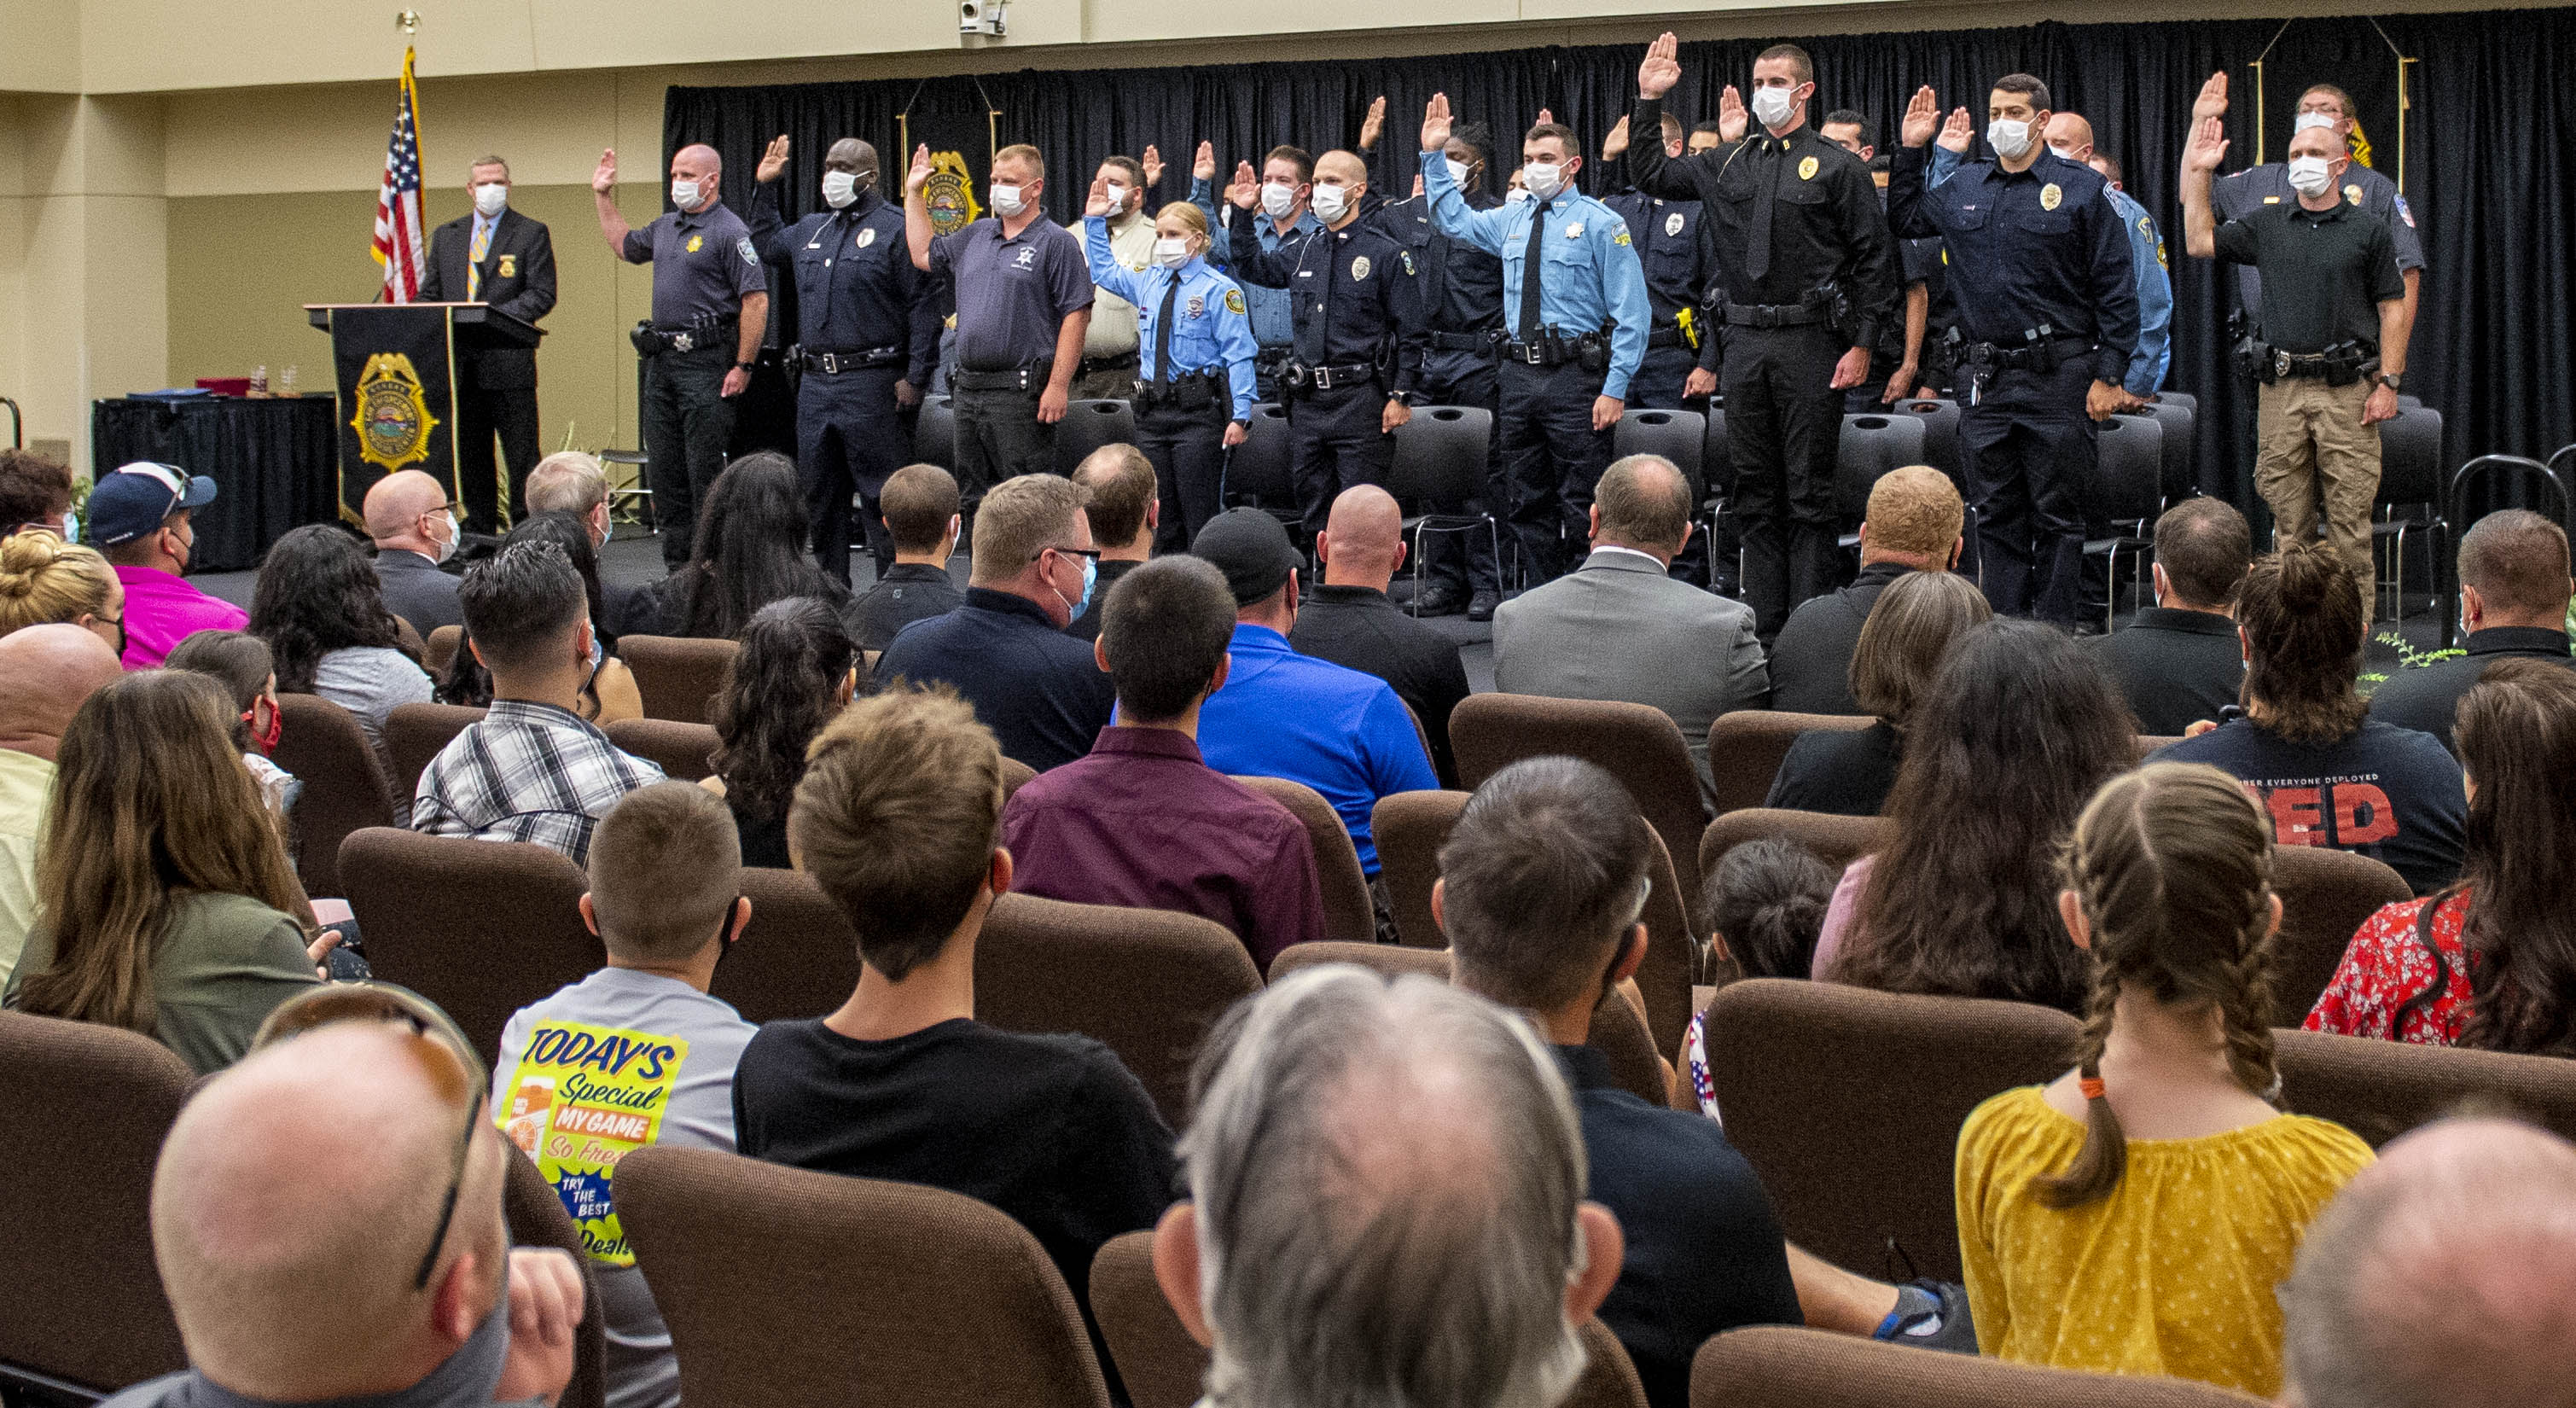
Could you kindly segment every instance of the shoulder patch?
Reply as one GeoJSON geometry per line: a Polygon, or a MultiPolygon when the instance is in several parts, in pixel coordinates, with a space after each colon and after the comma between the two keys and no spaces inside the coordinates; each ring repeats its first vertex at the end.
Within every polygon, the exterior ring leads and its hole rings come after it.
{"type": "Polygon", "coordinates": [[[1632,245],[1632,238],[1623,225],[1613,229],[1611,240],[1615,246],[1628,246],[1632,245]]]}
{"type": "Polygon", "coordinates": [[[737,252],[747,265],[757,266],[759,262],[757,251],[752,239],[747,235],[737,241],[737,252]]]}
{"type": "Polygon", "coordinates": [[[2156,246],[2157,259],[2159,267],[2169,271],[2170,266],[2164,241],[2158,240],[2156,246]]]}
{"type": "Polygon", "coordinates": [[[2409,229],[2415,228],[2415,223],[2406,199],[2401,195],[2394,197],[2394,211],[2409,229]]]}
{"type": "Polygon", "coordinates": [[[1246,305],[1242,294],[1239,289],[1229,288],[1224,296],[1224,305],[1228,312],[1238,315],[1246,314],[1246,305]]]}

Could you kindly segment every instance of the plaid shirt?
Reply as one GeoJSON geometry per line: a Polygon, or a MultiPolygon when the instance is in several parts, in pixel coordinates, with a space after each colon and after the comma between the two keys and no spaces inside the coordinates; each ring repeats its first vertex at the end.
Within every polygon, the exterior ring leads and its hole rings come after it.
{"type": "Polygon", "coordinates": [[[411,820],[412,829],[433,835],[548,845],[584,866],[596,821],[628,793],[664,779],[659,766],[620,751],[597,728],[561,707],[526,701],[496,699],[483,720],[467,727],[439,753],[420,777],[411,820]]]}

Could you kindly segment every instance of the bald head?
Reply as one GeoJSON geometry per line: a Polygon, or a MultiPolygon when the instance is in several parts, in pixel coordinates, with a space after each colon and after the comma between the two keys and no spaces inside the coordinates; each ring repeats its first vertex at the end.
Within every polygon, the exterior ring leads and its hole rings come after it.
{"type": "Polygon", "coordinates": [[[1938,469],[1917,465],[1898,468],[1882,476],[1870,491],[1861,532],[1862,565],[1891,561],[1922,570],[1944,570],[1955,561],[1960,544],[1964,513],[1961,497],[1952,481],[1938,469]]]}
{"type": "Polygon", "coordinates": [[[2090,157],[2096,141],[2090,123],[2078,113],[2060,111],[2053,114],[2043,134],[2044,141],[2062,156],[2081,163],[2090,157]]]}
{"type": "Polygon", "coordinates": [[[2327,159],[2330,163],[2348,158],[2349,150],[2345,141],[2329,127],[2311,127],[2294,133],[2287,152],[2292,158],[2312,156],[2327,159]]]}
{"type": "Polygon", "coordinates": [[[442,512],[447,502],[445,491],[437,479],[422,471],[408,470],[386,475],[366,492],[363,513],[368,534],[381,547],[393,546],[419,551],[427,544],[421,530],[421,518],[442,512]]]}
{"type": "Polygon", "coordinates": [[[1342,492],[1332,504],[1325,534],[1319,535],[1317,550],[1325,562],[1324,585],[1365,587],[1383,592],[1405,558],[1401,508],[1393,497],[1378,486],[1362,484],[1342,492]]]}
{"type": "Polygon", "coordinates": [[[826,154],[825,168],[872,176],[878,169],[878,157],[873,145],[860,139],[845,137],[834,142],[826,154]]]}
{"type": "Polygon", "coordinates": [[[1355,187],[1365,184],[1369,172],[1363,160],[1351,151],[1335,149],[1326,152],[1315,159],[1314,172],[1318,182],[1327,178],[1336,178],[1343,184],[1355,187]]]}
{"type": "Polygon", "coordinates": [[[1603,473],[1594,490],[1592,537],[1595,545],[1623,547],[1657,556],[1669,563],[1686,542],[1691,527],[1692,499],[1688,480],[1670,461],[1655,455],[1632,455],[1612,463],[1603,473]]]}
{"type": "Polygon", "coordinates": [[[2497,1119],[2454,1119],[2437,1123],[2391,1142],[2312,1223],[2280,1295],[2284,1313],[2284,1402],[2304,1408],[2562,1408],[2573,1400],[2569,1365],[2576,1364],[2576,1146],[2532,1127],[2497,1119]]]}
{"type": "Polygon", "coordinates": [[[407,1027],[355,1022],[331,1025],[255,1053],[205,1084],[179,1116],[160,1154],[150,1212],[156,1256],[192,1364],[219,1383],[251,1397],[292,1401],[387,1393],[413,1384],[453,1353],[498,1297],[507,1239],[501,1215],[502,1149],[493,1126],[478,1118],[452,1229],[427,1291],[413,1289],[420,1258],[433,1236],[467,1110],[455,1091],[440,1089],[407,1027]]]}
{"type": "Polygon", "coordinates": [[[90,695],[122,673],[117,654],[93,632],[71,623],[29,625],[0,638],[0,748],[53,760],[72,717],[90,695]]]}

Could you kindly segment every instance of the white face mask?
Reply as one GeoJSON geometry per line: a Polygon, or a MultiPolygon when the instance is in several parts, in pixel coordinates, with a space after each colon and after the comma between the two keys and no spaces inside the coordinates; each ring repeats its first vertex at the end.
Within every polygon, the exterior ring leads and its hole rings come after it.
{"type": "Polygon", "coordinates": [[[2330,162],[2325,158],[2311,155],[2294,157],[2289,161],[2287,174],[2290,184],[2303,197],[2314,198],[2325,194],[2331,187],[2333,178],[2330,169],[2330,162]]]}
{"type": "Polygon", "coordinates": [[[1755,89],[1752,104],[1753,115],[1768,128],[1776,128],[1788,122],[1794,108],[1793,87],[1765,86],[1755,89]]]}
{"type": "Polygon", "coordinates": [[[1531,199],[1531,193],[1525,188],[1512,188],[1506,192],[1506,202],[1511,203],[1522,203],[1531,199]]]}
{"type": "Polygon", "coordinates": [[[822,180],[822,192],[825,200],[834,210],[845,208],[856,200],[857,179],[854,173],[838,171],[825,171],[822,180]]]}
{"type": "Polygon", "coordinates": [[[1563,165],[1555,163],[1528,163],[1523,170],[1524,183],[1534,197],[1542,201],[1549,200],[1563,188],[1563,165]]]}
{"type": "Polygon", "coordinates": [[[446,538],[436,545],[435,561],[442,565],[453,557],[461,542],[461,528],[451,509],[443,514],[447,528],[446,538]]]}
{"type": "Polygon", "coordinates": [[[697,181],[691,180],[674,179],[670,189],[671,197],[675,206],[684,211],[694,210],[699,204],[701,196],[701,186],[697,181]]]}
{"type": "Polygon", "coordinates": [[[1318,218],[1329,224],[1339,220],[1350,207],[1350,196],[1346,189],[1337,185],[1319,184],[1313,188],[1311,201],[1318,218]]]}
{"type": "Polygon", "coordinates": [[[1157,238],[1152,251],[1156,262],[1167,267],[1178,267],[1186,263],[1190,257],[1187,239],[1157,238]]]}
{"type": "Polygon", "coordinates": [[[989,190],[989,202],[996,214],[1006,219],[1017,216],[1025,209],[1021,186],[1012,184],[994,183],[989,190]]]}
{"type": "Polygon", "coordinates": [[[2018,159],[2030,150],[2032,143],[2031,123],[2013,119],[1993,119],[1986,131],[1986,140],[1999,156],[2007,160],[2018,159]]]}
{"type": "Polygon", "coordinates": [[[1120,183],[1113,182],[1105,184],[1105,193],[1110,203],[1109,214],[1113,215],[1121,213],[1127,209],[1131,193],[1128,187],[1120,183]]]}
{"type": "Polygon", "coordinates": [[[1295,191],[1293,185],[1279,182],[1267,182],[1262,189],[1262,205],[1265,213],[1275,220],[1287,218],[1295,205],[1295,191]]]}
{"type": "Polygon", "coordinates": [[[2294,123],[2294,133],[2315,128],[2331,128],[2337,125],[2339,119],[2330,114],[2319,112],[2303,112],[2298,114],[2294,123]]]}
{"type": "Polygon", "coordinates": [[[473,203],[477,212],[487,218],[495,217],[507,207],[508,197],[508,186],[503,183],[486,183],[475,186],[473,193],[473,203]]]}
{"type": "Polygon", "coordinates": [[[1445,165],[1453,183],[1463,190],[1467,187],[1472,169],[1468,164],[1452,159],[1445,159],[1445,165]]]}
{"type": "Polygon", "coordinates": [[[2051,143],[2050,148],[2051,152],[2062,159],[2072,162],[2080,160],[2076,154],[2076,149],[2070,146],[2061,146],[2051,143]]]}

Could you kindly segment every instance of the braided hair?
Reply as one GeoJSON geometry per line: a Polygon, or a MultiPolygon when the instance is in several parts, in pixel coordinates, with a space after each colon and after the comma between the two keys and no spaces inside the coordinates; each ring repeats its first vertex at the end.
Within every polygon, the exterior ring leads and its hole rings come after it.
{"type": "Polygon", "coordinates": [[[2099,791],[2081,814],[2062,861],[2065,885],[2075,891],[2091,933],[2091,989],[2078,1042],[2077,1066],[2089,1116],[2085,1143],[2065,1172],[2036,1181],[2036,1192],[2049,1207],[2072,1208],[2109,1196],[2126,1168],[2126,1137],[2101,1088],[2101,1062],[2121,994],[2134,988],[2163,1006],[2216,1010],[2231,1070],[2241,1087],[2270,1101],[2278,1097],[2273,1038],[2272,838],[2263,818],[2238,781],[2207,765],[2166,763],[2116,777],[2099,791]]]}

